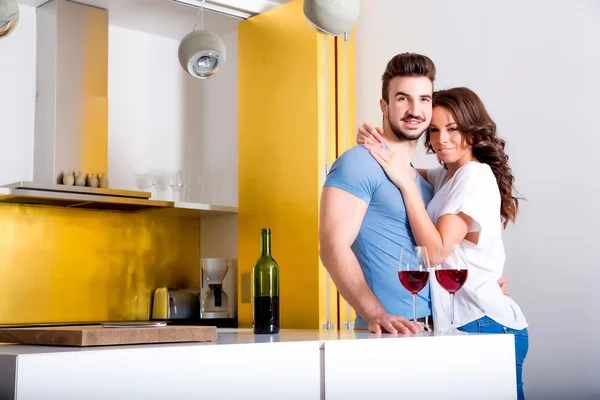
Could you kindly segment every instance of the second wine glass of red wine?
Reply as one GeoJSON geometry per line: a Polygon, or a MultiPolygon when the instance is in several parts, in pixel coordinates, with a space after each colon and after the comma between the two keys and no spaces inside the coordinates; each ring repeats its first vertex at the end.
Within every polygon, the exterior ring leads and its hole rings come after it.
{"type": "Polygon", "coordinates": [[[436,279],[440,286],[449,293],[451,302],[450,307],[450,324],[449,333],[458,332],[455,319],[454,304],[455,293],[460,290],[467,280],[468,274],[468,262],[464,247],[459,244],[454,245],[444,245],[438,246],[436,250],[435,267],[435,273],[436,279]]]}
{"type": "Polygon", "coordinates": [[[428,284],[430,263],[426,248],[419,246],[402,248],[400,254],[398,272],[399,279],[402,286],[412,294],[413,308],[413,322],[417,325],[417,294],[428,284]]]}

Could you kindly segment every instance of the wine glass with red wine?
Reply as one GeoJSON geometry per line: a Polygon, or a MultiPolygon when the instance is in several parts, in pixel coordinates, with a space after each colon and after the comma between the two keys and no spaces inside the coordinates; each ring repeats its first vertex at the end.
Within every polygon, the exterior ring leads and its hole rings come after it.
{"type": "Polygon", "coordinates": [[[461,289],[468,277],[468,263],[466,254],[463,246],[459,244],[455,245],[441,245],[436,248],[435,269],[435,274],[438,284],[450,294],[451,301],[450,312],[450,332],[458,332],[457,328],[455,324],[454,311],[454,301],[455,293],[461,289]]]}
{"type": "Polygon", "coordinates": [[[401,248],[398,271],[399,279],[403,287],[409,291],[412,295],[413,307],[413,322],[417,325],[417,295],[427,284],[429,277],[429,273],[430,263],[426,248],[420,246],[401,248]]]}

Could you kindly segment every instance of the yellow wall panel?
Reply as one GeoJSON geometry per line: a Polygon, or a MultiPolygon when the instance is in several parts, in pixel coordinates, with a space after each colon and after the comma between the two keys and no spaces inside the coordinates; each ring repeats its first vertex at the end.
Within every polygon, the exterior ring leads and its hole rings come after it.
{"type": "Polygon", "coordinates": [[[0,205],[0,324],[140,320],[148,319],[151,296],[155,288],[162,286],[175,287],[199,287],[199,254],[200,232],[198,219],[167,218],[156,213],[126,213],[8,205],[0,205]]]}
{"type": "Polygon", "coordinates": [[[81,135],[80,149],[76,152],[81,155],[78,165],[83,173],[98,174],[107,174],[108,144],[108,71],[106,67],[108,63],[108,35],[102,33],[108,32],[108,13],[96,11],[85,13],[84,29],[84,48],[82,85],[84,90],[81,107],[82,114],[80,131],[81,135]]]}
{"type": "MultiPolygon", "coordinates": [[[[249,274],[260,253],[260,230],[265,227],[272,228],[272,251],[281,268],[281,328],[317,328],[319,324],[320,282],[318,243],[318,206],[325,155],[325,151],[318,139],[325,129],[324,114],[321,99],[324,50],[322,37],[308,25],[302,13],[302,0],[293,1],[242,22],[238,26],[238,51],[239,191],[238,263],[240,274],[249,274]]],[[[239,302],[239,326],[252,326],[252,304],[239,302]]],[[[332,127],[336,122],[331,118],[332,127]]]]}

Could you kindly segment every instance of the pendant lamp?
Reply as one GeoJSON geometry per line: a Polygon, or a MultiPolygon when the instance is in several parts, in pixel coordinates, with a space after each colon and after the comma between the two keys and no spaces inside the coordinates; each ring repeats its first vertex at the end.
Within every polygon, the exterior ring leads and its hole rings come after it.
{"type": "Polygon", "coordinates": [[[360,0],[304,0],[303,7],[304,14],[310,25],[321,33],[337,36],[349,31],[357,20],[360,12],[360,0]]]}
{"type": "Polygon", "coordinates": [[[204,0],[198,14],[202,13],[202,22],[201,30],[195,30],[195,23],[193,30],[183,38],[179,46],[178,55],[181,67],[190,75],[195,78],[202,79],[206,79],[215,74],[218,70],[226,61],[226,47],[222,39],[217,35],[204,29],[203,25],[203,12],[204,0]]]}

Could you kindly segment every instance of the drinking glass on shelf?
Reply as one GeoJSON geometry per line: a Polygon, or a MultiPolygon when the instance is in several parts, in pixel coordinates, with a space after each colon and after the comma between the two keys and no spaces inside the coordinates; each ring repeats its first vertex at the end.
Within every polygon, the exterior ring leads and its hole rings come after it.
{"type": "Polygon", "coordinates": [[[403,287],[409,291],[412,295],[413,307],[413,322],[417,325],[417,295],[427,284],[429,277],[429,273],[430,263],[426,248],[421,246],[401,248],[398,271],[399,279],[403,287]]]}
{"type": "Polygon", "coordinates": [[[454,313],[454,301],[455,293],[462,288],[468,277],[468,262],[464,247],[459,244],[455,245],[441,245],[436,248],[435,267],[435,273],[436,279],[440,286],[450,294],[451,301],[450,312],[450,332],[458,332],[455,322],[454,313]]]}
{"type": "Polygon", "coordinates": [[[205,189],[207,178],[207,173],[202,169],[197,169],[195,175],[195,187],[197,187],[198,191],[197,201],[200,203],[206,203],[207,201],[204,188],[205,189]]]}
{"type": "Polygon", "coordinates": [[[186,202],[190,202],[191,198],[190,194],[192,186],[192,181],[190,177],[190,174],[185,172],[186,171],[180,171],[178,172],[181,183],[180,187],[182,192],[180,198],[181,201],[186,202]]]}
{"type": "Polygon", "coordinates": [[[150,191],[152,199],[156,199],[160,200],[160,191],[159,186],[160,180],[157,176],[151,175],[140,174],[136,174],[135,177],[136,185],[139,190],[150,191]],[[156,190],[156,197],[153,196],[156,190]]]}
{"type": "Polygon", "coordinates": [[[180,196],[180,192],[182,188],[183,184],[182,178],[180,172],[172,172],[166,174],[166,180],[167,184],[171,187],[173,194],[173,201],[177,202],[181,201],[180,196]]]}

